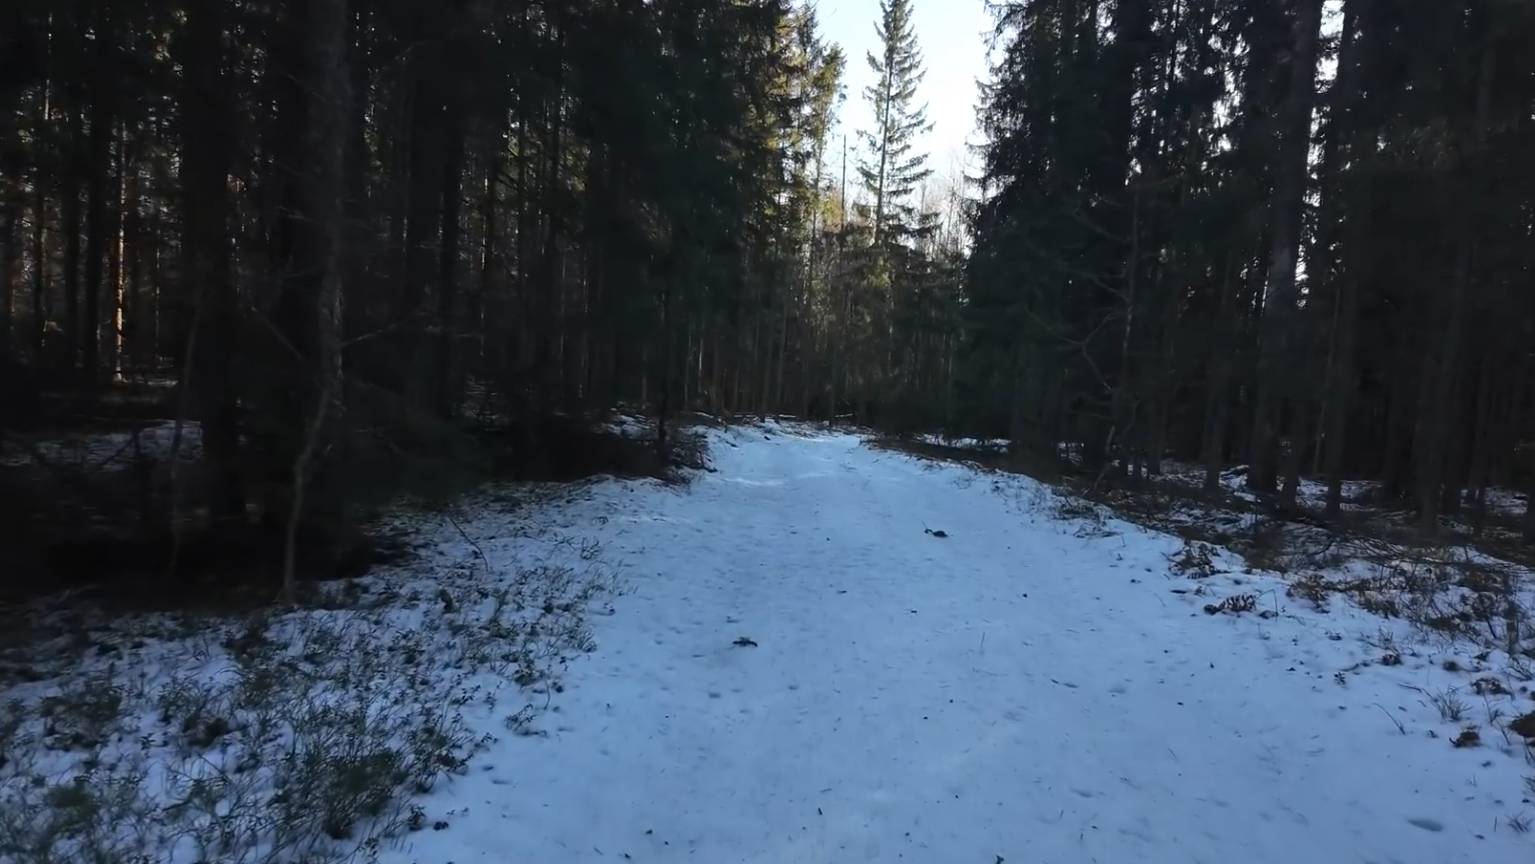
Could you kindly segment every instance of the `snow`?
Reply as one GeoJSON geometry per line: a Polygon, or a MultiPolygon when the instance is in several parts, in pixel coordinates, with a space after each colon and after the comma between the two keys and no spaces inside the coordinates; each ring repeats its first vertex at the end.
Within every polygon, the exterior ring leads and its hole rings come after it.
{"type": "MultiPolygon", "coordinates": [[[[1359,610],[1334,594],[1325,612],[1225,551],[1131,524],[1024,477],[877,448],[854,432],[775,421],[703,431],[712,465],[683,485],[642,479],[490,487],[441,512],[403,508],[388,518],[415,556],[335,589],[355,598],[261,617],[262,648],[247,648],[250,620],[149,615],[105,622],[27,613],[0,623],[38,656],[15,659],[0,641],[0,674],[26,666],[32,674],[0,688],[0,861],[9,835],[41,836],[78,814],[50,797],[79,780],[104,791],[137,786],[131,801],[80,812],[120,832],[103,860],[254,861],[277,851],[264,803],[316,779],[287,754],[350,743],[395,747],[428,778],[423,798],[398,798],[344,841],[286,836],[286,859],[330,860],[378,837],[384,862],[818,861],[1273,861],[1530,862],[1535,840],[1514,828],[1535,814],[1522,741],[1504,726],[1535,709],[1527,678],[1503,653],[1359,610]],[[206,813],[184,807],[192,780],[226,794],[206,813]],[[423,751],[413,743],[425,723],[452,741],[423,751]],[[197,839],[233,835],[237,845],[219,855],[198,849],[197,839]],[[210,716],[230,722],[209,744],[191,741],[210,716]],[[1480,746],[1452,747],[1467,726],[1478,727],[1480,746]],[[1206,613],[1247,596],[1251,611],[1206,613]],[[269,692],[255,685],[276,669],[285,684],[269,692]],[[105,693],[121,708],[90,719],[105,693]]],[[[1333,578],[1366,578],[1380,568],[1433,569],[1427,553],[1384,547],[1375,560],[1330,565],[1333,578]]],[[[109,471],[123,438],[81,438],[79,460],[109,471]]],[[[141,431],[145,452],[169,452],[165,426],[141,431]]],[[[645,435],[644,417],[617,414],[613,428],[645,435]]],[[[83,858],[83,847],[62,846],[57,859],[83,858]]],[[[1443,557],[1481,554],[1445,546],[1443,557]]]]}
{"type": "MultiPolygon", "coordinates": [[[[119,471],[132,467],[138,458],[168,459],[175,443],[175,420],[157,420],[126,430],[78,432],[57,436],[34,436],[35,440],[0,440],[0,467],[23,467],[40,460],[49,465],[88,471],[119,471]]],[[[189,421],[182,424],[178,457],[185,462],[194,462],[201,457],[201,427],[197,422],[189,421]]]]}
{"type": "Polygon", "coordinates": [[[492,490],[462,502],[473,513],[403,509],[385,519],[416,553],[363,579],[317,586],[316,605],[231,616],[172,614],[103,615],[67,596],[3,611],[0,621],[0,862],[86,861],[226,862],[347,860],[414,822],[409,792],[439,782],[488,741],[486,728],[508,737],[550,705],[564,663],[592,647],[584,616],[603,613],[616,576],[590,546],[546,523],[528,524],[518,514],[529,502],[582,493],[580,485],[492,490]]]}
{"type": "Polygon", "coordinates": [[[952,438],[942,434],[934,433],[925,433],[916,436],[916,440],[927,445],[963,449],[1004,451],[1009,447],[1010,441],[1005,438],[980,438],[966,437],[952,438]]]}
{"type": "Polygon", "coordinates": [[[1498,514],[1515,517],[1522,516],[1526,510],[1528,498],[1526,493],[1499,487],[1491,487],[1486,490],[1485,500],[1489,511],[1498,514]]]}
{"type": "MultiPolygon", "coordinates": [[[[1505,662],[1336,602],[1327,613],[1285,595],[1285,583],[1214,549],[1211,576],[1172,569],[1183,542],[1091,511],[1086,518],[1064,519],[1056,493],[1030,480],[871,448],[859,437],[776,423],[707,432],[713,468],[684,488],[647,481],[603,481],[526,517],[550,531],[601,545],[604,557],[622,565],[628,591],[591,624],[598,650],[573,663],[533,735],[508,736],[495,715],[468,716],[497,737],[462,776],[440,785],[420,803],[443,830],[415,832],[381,856],[389,862],[806,861],[1272,861],[1530,862],[1535,843],[1507,821],[1534,812],[1523,790],[1521,744],[1494,727],[1535,707],[1527,695],[1472,697],[1471,680],[1505,662]],[[1240,592],[1257,600],[1249,614],[1207,614],[1203,608],[1240,592]],[[1458,693],[1468,707],[1461,722],[1442,718],[1434,698],[1458,693]],[[1480,726],[1483,746],[1458,750],[1449,743],[1467,723],[1480,726]]],[[[498,527],[477,521],[464,529],[483,544],[498,527]]]]}
{"type": "Polygon", "coordinates": [[[635,440],[642,440],[655,437],[655,423],[650,419],[635,413],[623,411],[615,411],[602,427],[606,432],[625,438],[635,440]]]}
{"type": "MultiPolygon", "coordinates": [[[[1341,482],[1341,508],[1346,511],[1362,512],[1370,509],[1371,502],[1381,498],[1381,482],[1368,479],[1348,479],[1341,482]]],[[[1527,496],[1522,492],[1498,486],[1489,486],[1486,490],[1487,512],[1507,518],[1517,518],[1523,515],[1527,496]]],[[[1202,488],[1206,466],[1166,458],[1162,463],[1162,478],[1192,488],[1202,488]]],[[[1322,510],[1326,505],[1328,485],[1324,479],[1302,476],[1297,493],[1297,500],[1307,508],[1322,510]]],[[[1221,487],[1237,497],[1250,502],[1258,500],[1257,496],[1248,491],[1246,485],[1246,465],[1226,469],[1220,476],[1221,487]]]]}

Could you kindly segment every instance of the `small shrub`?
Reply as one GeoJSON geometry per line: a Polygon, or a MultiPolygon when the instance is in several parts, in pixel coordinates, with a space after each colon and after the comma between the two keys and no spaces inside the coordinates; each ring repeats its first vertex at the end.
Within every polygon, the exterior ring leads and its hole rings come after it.
{"type": "Polygon", "coordinates": [[[1479,696],[1502,695],[1510,695],[1510,691],[1497,679],[1489,676],[1476,679],[1471,685],[1474,693],[1479,696]]]}
{"type": "Polygon", "coordinates": [[[1332,589],[1325,577],[1318,573],[1308,573],[1291,582],[1287,590],[1287,595],[1293,599],[1303,599],[1309,602],[1319,611],[1325,611],[1328,597],[1332,589]]]}
{"type": "Polygon", "coordinates": [[[88,749],[104,742],[120,717],[124,696],[123,691],[104,676],[93,676],[42,700],[39,712],[46,722],[45,731],[56,745],[71,749],[88,749]]]}
{"type": "Polygon", "coordinates": [[[1509,673],[1522,682],[1527,682],[1535,680],[1535,666],[1524,658],[1516,655],[1510,657],[1507,666],[1509,673]]]}
{"type": "Polygon", "coordinates": [[[1400,654],[1395,635],[1391,630],[1383,626],[1377,629],[1376,635],[1372,638],[1367,638],[1366,643],[1389,653],[1400,654]]]}
{"type": "Polygon", "coordinates": [[[1256,607],[1256,596],[1249,594],[1238,594],[1227,597],[1217,604],[1208,604],[1203,608],[1206,613],[1212,615],[1224,613],[1237,615],[1254,611],[1256,607]]]}
{"type": "Polygon", "coordinates": [[[1431,704],[1439,713],[1442,719],[1447,722],[1458,723],[1464,719],[1468,707],[1456,694],[1454,690],[1446,690],[1427,694],[1431,704]]]}
{"type": "Polygon", "coordinates": [[[1391,594],[1383,592],[1367,591],[1362,591],[1357,594],[1357,601],[1361,609],[1385,618],[1395,618],[1400,616],[1401,612],[1398,602],[1391,594]]]}
{"type": "Polygon", "coordinates": [[[1535,712],[1531,712],[1523,715],[1510,722],[1508,729],[1527,739],[1535,739],[1535,712]]]}
{"type": "Polygon", "coordinates": [[[1283,522],[1275,519],[1258,519],[1252,523],[1242,545],[1248,562],[1252,568],[1284,573],[1290,568],[1284,558],[1285,546],[1285,526],[1283,522]]]}
{"type": "Polygon", "coordinates": [[[1183,549],[1171,558],[1171,567],[1173,571],[1194,579],[1207,578],[1217,573],[1208,545],[1185,539],[1183,549]]]}

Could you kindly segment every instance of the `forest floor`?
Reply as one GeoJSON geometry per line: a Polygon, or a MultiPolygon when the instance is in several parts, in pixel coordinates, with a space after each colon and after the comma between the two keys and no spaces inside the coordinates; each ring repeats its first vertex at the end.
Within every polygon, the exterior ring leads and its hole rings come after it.
{"type": "MultiPolygon", "coordinates": [[[[441,511],[400,510],[387,521],[416,553],[301,609],[237,623],[152,617],[98,627],[75,620],[42,644],[74,649],[69,662],[30,659],[20,680],[1,684],[0,741],[0,842],[111,847],[115,860],[264,860],[309,848],[357,849],[388,862],[815,861],[1234,861],[1527,862],[1535,851],[1535,769],[1525,737],[1535,737],[1534,669],[1461,616],[1479,594],[1466,575],[1496,573],[1501,591],[1528,602],[1530,572],[1472,554],[1372,545],[1373,557],[1309,556],[1274,566],[1146,518],[1134,519],[1027,477],[875,447],[862,434],[771,422],[704,430],[712,464],[682,484],[640,479],[493,488],[441,511]]],[[[1237,513],[1227,534],[1234,549],[1260,533],[1256,516],[1237,513]]]]}

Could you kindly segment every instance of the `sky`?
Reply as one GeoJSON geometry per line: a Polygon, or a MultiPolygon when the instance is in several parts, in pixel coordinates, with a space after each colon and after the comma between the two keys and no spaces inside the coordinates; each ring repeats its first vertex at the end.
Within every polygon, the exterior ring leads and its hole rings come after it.
{"type": "MultiPolygon", "coordinates": [[[[918,103],[927,105],[928,118],[935,126],[919,145],[929,156],[929,165],[938,175],[958,175],[969,160],[965,144],[977,140],[974,132],[978,82],[987,73],[986,42],[992,20],[983,0],[914,0],[915,30],[927,73],[919,92],[918,103]]],[[[840,113],[840,128],[834,131],[831,163],[840,163],[841,135],[847,134],[850,164],[856,165],[857,129],[871,129],[873,114],[864,97],[864,88],[874,80],[865,56],[879,47],[874,25],[879,13],[879,0],[818,0],[815,5],[824,39],[841,45],[849,61],[844,79],[846,99],[840,113]]],[[[855,172],[849,168],[850,186],[855,172]]]]}

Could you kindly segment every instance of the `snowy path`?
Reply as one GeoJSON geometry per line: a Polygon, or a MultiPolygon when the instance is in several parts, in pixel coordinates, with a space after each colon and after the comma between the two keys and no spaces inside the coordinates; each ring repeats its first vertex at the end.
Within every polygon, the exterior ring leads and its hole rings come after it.
{"type": "MultiPolygon", "coordinates": [[[[413,835],[387,860],[430,862],[742,861],[1121,862],[1529,862],[1535,845],[1501,823],[1520,810],[1520,762],[1493,747],[1455,751],[1446,738],[1454,733],[1403,682],[1433,683],[1432,657],[1337,683],[1335,672],[1379,652],[1362,643],[1382,621],[1342,609],[1322,616],[1272,593],[1259,602],[1286,610],[1278,619],[1205,615],[1167,569],[1179,541],[1110,521],[1111,537],[1078,537],[1080,526],[1049,518],[1034,484],[870,450],[854,438],[739,429],[713,435],[714,472],[685,489],[609,481],[560,511],[561,529],[601,539],[608,557],[623,561],[630,589],[595,626],[599,650],[574,664],[556,708],[538,721],[548,737],[501,737],[468,775],[443,785],[424,805],[449,827],[413,835]]],[[[1213,596],[1274,588],[1239,573],[1207,580],[1213,596]]]]}

